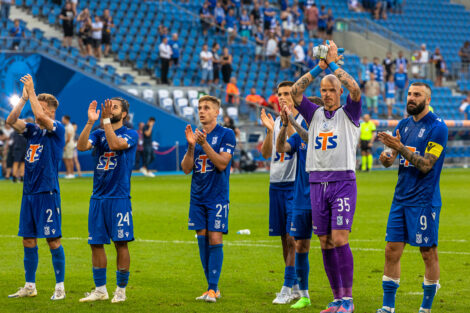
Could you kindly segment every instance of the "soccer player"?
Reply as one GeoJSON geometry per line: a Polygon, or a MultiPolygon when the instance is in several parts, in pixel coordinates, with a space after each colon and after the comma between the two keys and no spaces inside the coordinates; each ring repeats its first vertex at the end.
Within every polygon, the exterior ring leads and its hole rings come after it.
{"type": "Polygon", "coordinates": [[[370,119],[370,115],[366,113],[363,117],[363,121],[360,125],[360,145],[362,158],[361,167],[361,171],[368,171],[372,170],[373,162],[372,149],[373,143],[376,137],[376,127],[374,123],[370,119]]]}
{"type": "Polygon", "coordinates": [[[391,166],[396,158],[400,153],[398,179],[389,216],[386,233],[385,265],[382,285],[384,291],[382,308],[376,311],[380,313],[389,313],[395,311],[395,297],[400,280],[400,259],[406,244],[419,247],[425,266],[423,289],[423,299],[419,313],[430,313],[435,294],[439,288],[440,271],[437,253],[439,217],[442,204],[439,186],[440,174],[443,166],[448,135],[448,130],[443,120],[429,110],[431,98],[431,89],[426,83],[412,83],[408,91],[407,104],[407,112],[411,116],[400,121],[394,132],[395,137],[383,132],[378,134],[378,139],[392,149],[391,153],[383,152],[380,156],[381,163],[386,167],[391,166]]]}
{"type": "Polygon", "coordinates": [[[130,180],[135,157],[138,140],[138,135],[136,131],[126,128],[123,124],[129,113],[129,104],[124,98],[113,98],[106,101],[101,114],[104,129],[98,129],[90,134],[93,126],[99,117],[100,110],[97,110],[97,101],[92,101],[89,106],[88,113],[88,121],[79,138],[77,145],[79,152],[94,149],[94,158],[96,163],[93,180],[93,191],[90,202],[88,221],[88,239],[92,252],[93,277],[96,288],[79,301],[88,302],[108,299],[108,293],[106,287],[106,276],[107,258],[103,244],[109,244],[112,238],[117,252],[117,269],[116,273],[117,287],[111,303],[122,302],[126,300],[126,288],[129,277],[130,257],[127,243],[134,240],[132,211],[130,197],[130,180]]]}
{"type": "MultiPolygon", "coordinates": [[[[276,297],[273,301],[274,304],[284,304],[288,303],[294,299],[300,298],[295,267],[295,238],[289,235],[292,216],[292,212],[294,197],[294,182],[296,178],[297,154],[276,153],[276,142],[282,127],[282,122],[280,116],[275,120],[262,109],[261,114],[261,118],[262,124],[266,127],[267,133],[261,149],[262,154],[265,159],[271,158],[270,173],[269,200],[269,236],[281,236],[285,266],[284,283],[280,293],[277,293],[276,297]]],[[[281,107],[288,106],[296,117],[298,124],[302,124],[303,119],[294,107],[291,95],[291,90],[294,83],[289,81],[285,81],[278,84],[277,93],[281,107]]],[[[287,136],[290,136],[296,131],[291,127],[287,127],[287,136]]]]}
{"type": "Polygon", "coordinates": [[[198,104],[199,119],[202,125],[202,131],[198,129],[194,132],[189,124],[185,130],[188,147],[185,155],[180,165],[186,175],[193,172],[192,177],[188,229],[196,231],[199,249],[200,258],[208,285],[207,291],[195,299],[213,303],[221,296],[218,286],[223,260],[223,234],[227,234],[228,230],[229,196],[229,182],[231,162],[236,144],[235,134],[231,129],[223,127],[216,123],[220,108],[220,99],[207,95],[200,98],[198,104]]]}
{"type": "Polygon", "coordinates": [[[321,312],[353,312],[354,308],[352,296],[353,274],[353,256],[348,242],[355,210],[357,193],[355,172],[357,143],[359,138],[359,121],[361,114],[361,91],[356,81],[335,63],[342,58],[337,53],[338,48],[331,40],[328,45],[328,53],[326,59],[320,61],[319,65],[299,79],[292,88],[292,95],[296,107],[309,125],[309,130],[306,165],[306,169],[309,174],[313,232],[319,237],[323,255],[324,266],[335,299],[321,312]],[[325,106],[321,107],[309,101],[303,94],[315,77],[328,67],[335,74],[326,76],[321,80],[320,91],[325,106]],[[341,106],[340,99],[343,92],[342,83],[349,91],[345,106],[341,106]]]}
{"type": "Polygon", "coordinates": [[[36,96],[32,77],[28,74],[20,79],[24,85],[22,97],[19,102],[13,109],[7,119],[7,123],[26,138],[28,148],[25,160],[25,168],[23,192],[18,236],[23,236],[24,255],[25,285],[9,297],[13,298],[24,297],[33,297],[37,295],[35,280],[36,272],[38,265],[38,253],[37,238],[46,238],[51,252],[54,271],[56,279],[56,285],[51,300],[60,300],[65,298],[64,280],[65,268],[65,255],[60,239],[62,235],[61,228],[61,207],[60,190],[58,180],[58,169],[65,143],[65,128],[59,121],[55,120],[55,113],[59,104],[56,98],[52,95],[43,93],[36,96]],[[25,123],[19,117],[24,106],[29,99],[36,123],[25,123]]]}

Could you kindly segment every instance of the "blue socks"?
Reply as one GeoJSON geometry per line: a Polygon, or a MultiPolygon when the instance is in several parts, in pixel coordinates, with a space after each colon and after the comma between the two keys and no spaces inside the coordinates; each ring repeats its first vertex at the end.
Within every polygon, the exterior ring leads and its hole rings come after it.
{"type": "Polygon", "coordinates": [[[434,297],[436,294],[438,288],[438,284],[435,284],[427,285],[423,283],[423,300],[421,306],[421,308],[426,309],[431,309],[434,297]]]}
{"type": "Polygon", "coordinates": [[[100,287],[106,285],[106,268],[93,268],[93,276],[94,282],[96,287],[100,287]]]}
{"type": "Polygon", "coordinates": [[[64,250],[62,246],[58,246],[60,247],[56,249],[50,249],[52,257],[52,262],[56,279],[56,283],[59,283],[64,282],[65,268],[65,259],[64,250]]]}
{"type": "Polygon", "coordinates": [[[205,275],[207,281],[209,284],[209,273],[208,269],[209,257],[209,244],[208,237],[206,236],[200,236],[198,235],[197,237],[199,249],[200,258],[205,275]]]}
{"type": "Polygon", "coordinates": [[[393,281],[383,281],[382,284],[384,293],[383,296],[383,307],[395,308],[395,303],[396,293],[399,286],[400,285],[393,281]]]}
{"type": "Polygon", "coordinates": [[[121,288],[125,288],[127,286],[129,278],[130,272],[128,271],[118,271],[120,270],[116,271],[117,286],[121,288]]]}
{"type": "Polygon", "coordinates": [[[308,257],[309,253],[308,252],[306,253],[296,253],[295,264],[296,274],[299,285],[299,289],[302,290],[308,290],[308,286],[309,266],[309,261],[308,257]]]}
{"type": "Polygon", "coordinates": [[[209,290],[213,290],[216,292],[218,289],[218,284],[220,276],[223,260],[223,244],[216,245],[210,245],[209,248],[209,275],[209,290]]]}
{"type": "Polygon", "coordinates": [[[286,266],[285,268],[284,283],[283,287],[284,286],[291,288],[293,287],[297,280],[296,270],[294,266],[286,266]]]}
{"type": "Polygon", "coordinates": [[[35,283],[35,278],[36,272],[38,265],[38,248],[37,246],[33,248],[30,248],[24,247],[24,260],[25,278],[26,282],[33,283],[35,283]]]}

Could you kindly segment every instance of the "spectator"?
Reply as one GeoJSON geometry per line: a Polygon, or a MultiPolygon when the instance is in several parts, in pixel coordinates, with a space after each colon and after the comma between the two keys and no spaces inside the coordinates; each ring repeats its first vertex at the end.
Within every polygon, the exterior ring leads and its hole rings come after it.
{"type": "Polygon", "coordinates": [[[404,66],[402,63],[396,73],[395,72],[394,79],[396,90],[396,102],[400,102],[401,104],[404,100],[405,98],[404,96],[406,88],[407,90],[408,84],[408,78],[407,74],[404,70],[404,66]]]}
{"type": "Polygon", "coordinates": [[[223,119],[223,127],[229,128],[233,130],[237,139],[239,139],[240,135],[240,131],[238,127],[237,128],[233,119],[227,115],[225,115],[223,119]]]}
{"type": "Polygon", "coordinates": [[[201,85],[207,84],[211,84],[213,79],[213,56],[212,54],[209,50],[208,52],[208,48],[207,44],[203,44],[203,49],[200,53],[200,59],[201,63],[202,73],[201,85]]]}
{"type": "Polygon", "coordinates": [[[464,114],[465,121],[470,119],[470,91],[469,93],[468,91],[467,96],[463,101],[462,99],[462,103],[459,108],[459,111],[464,114]]]}
{"type": "Polygon", "coordinates": [[[255,50],[255,61],[259,61],[262,59],[264,52],[264,44],[265,46],[264,34],[263,30],[261,26],[258,26],[258,30],[255,35],[255,43],[256,41],[255,50]]]}
{"type": "Polygon", "coordinates": [[[380,83],[375,80],[375,76],[374,72],[370,71],[370,77],[369,81],[366,82],[365,87],[366,104],[368,112],[372,115],[373,111],[376,115],[378,111],[378,96],[380,93],[380,83]]]}
{"type": "Polygon", "coordinates": [[[276,13],[274,9],[269,5],[269,1],[265,1],[264,4],[263,11],[264,31],[266,32],[270,30],[272,22],[275,18],[276,13]]]}
{"type": "Polygon", "coordinates": [[[427,68],[427,64],[428,64],[430,60],[430,56],[429,52],[426,48],[426,46],[427,45],[423,44],[421,46],[419,62],[420,66],[420,78],[424,78],[423,79],[428,77],[427,68]]]}
{"type": "Polygon", "coordinates": [[[318,60],[313,56],[313,49],[314,45],[313,42],[310,42],[306,51],[305,52],[306,58],[305,62],[307,69],[309,69],[313,68],[318,64],[318,60]]]}
{"type": "Polygon", "coordinates": [[[360,65],[359,68],[358,74],[360,83],[360,87],[364,92],[364,88],[365,84],[369,79],[369,72],[370,74],[369,67],[368,59],[367,57],[363,57],[360,65]]]}
{"type": "Polygon", "coordinates": [[[92,36],[91,34],[92,40],[92,45],[96,58],[99,59],[101,58],[101,47],[102,35],[103,23],[101,20],[100,16],[95,16],[95,20],[92,24],[92,36]]]}
{"type": "Polygon", "coordinates": [[[1,0],[0,7],[0,21],[3,22],[7,21],[9,19],[10,9],[11,5],[14,5],[15,4],[14,0],[1,0]]]}
{"type": "Polygon", "coordinates": [[[385,81],[387,81],[388,82],[390,77],[393,76],[392,69],[393,64],[393,60],[391,58],[391,52],[387,52],[386,57],[383,61],[382,63],[385,71],[385,81]]]}
{"type": "Polygon", "coordinates": [[[374,19],[378,20],[381,18],[385,20],[387,19],[387,1],[385,0],[378,0],[376,4],[376,5],[374,13],[374,19]]]}
{"type": "Polygon", "coordinates": [[[317,37],[318,23],[319,15],[319,11],[315,3],[305,11],[307,29],[311,38],[313,38],[317,37]]]}
{"type": "Polygon", "coordinates": [[[331,40],[332,40],[335,23],[335,18],[334,20],[333,14],[331,9],[328,9],[327,18],[326,17],[327,22],[326,31],[326,39],[331,40]]]}
{"type": "Polygon", "coordinates": [[[233,59],[227,47],[223,47],[223,53],[222,55],[220,65],[221,63],[221,70],[224,84],[225,83],[229,83],[230,81],[231,76],[232,72],[232,63],[233,59]]]}
{"type": "Polygon", "coordinates": [[[277,48],[278,43],[273,33],[269,33],[269,39],[267,40],[266,47],[266,53],[267,59],[271,61],[275,61],[276,60],[277,48]]]}
{"type": "Polygon", "coordinates": [[[217,0],[208,0],[208,5],[209,3],[208,7],[211,14],[214,14],[215,9],[217,2],[217,0]]]}
{"type": "Polygon", "coordinates": [[[17,50],[21,42],[21,39],[25,37],[24,29],[23,28],[20,24],[20,20],[15,18],[14,25],[10,30],[10,37],[14,37],[11,49],[13,50],[17,50]]]}
{"type": "Polygon", "coordinates": [[[234,9],[236,19],[240,19],[241,15],[242,6],[241,1],[242,0],[231,0],[232,4],[232,8],[234,9]]]}
{"type": "Polygon", "coordinates": [[[393,76],[389,76],[389,78],[386,84],[386,96],[385,100],[387,107],[388,111],[387,118],[390,119],[392,118],[392,109],[395,104],[395,92],[396,90],[393,76]]]}
{"type": "Polygon", "coordinates": [[[206,36],[212,22],[213,18],[209,9],[209,2],[205,1],[199,13],[201,26],[204,36],[206,36]]]}
{"type": "Polygon", "coordinates": [[[249,17],[246,9],[243,9],[239,25],[240,23],[239,29],[240,27],[240,35],[242,38],[242,42],[245,44],[250,36],[251,34],[252,27],[250,17],[249,17]]]}
{"type": "Polygon", "coordinates": [[[216,27],[215,32],[218,33],[219,31],[223,33],[225,28],[226,20],[225,12],[222,6],[222,4],[221,2],[217,2],[214,11],[214,16],[215,22],[218,27],[216,27]]]}
{"type": "Polygon", "coordinates": [[[233,41],[237,33],[236,24],[236,19],[234,15],[235,14],[233,9],[231,9],[228,11],[228,15],[226,17],[226,29],[229,36],[228,44],[231,44],[233,41]]]}
{"type": "Polygon", "coordinates": [[[170,62],[172,54],[172,50],[169,44],[168,43],[168,38],[164,37],[160,45],[159,46],[159,52],[161,63],[161,83],[164,84],[169,85],[168,75],[169,71],[170,62]]]}
{"type": "Polygon", "coordinates": [[[379,64],[379,59],[378,57],[374,57],[373,62],[370,66],[369,71],[371,72],[369,73],[374,73],[374,77],[377,82],[378,82],[380,89],[380,93],[382,94],[382,98],[385,99],[385,93],[384,74],[384,70],[381,64],[379,64]]]}
{"type": "Polygon", "coordinates": [[[155,122],[155,117],[149,117],[148,121],[142,130],[143,134],[143,150],[144,158],[143,156],[144,164],[140,170],[145,176],[150,177],[156,177],[149,169],[150,164],[152,163],[155,157],[154,155],[152,143],[152,133],[155,122]]]}
{"type": "Polygon", "coordinates": [[[249,106],[256,109],[259,106],[266,106],[268,105],[265,99],[261,96],[257,94],[256,93],[256,87],[255,89],[254,87],[250,89],[250,94],[246,96],[245,100],[249,106]]]}
{"type": "Polygon", "coordinates": [[[318,34],[320,38],[325,39],[326,39],[327,20],[328,16],[324,5],[323,4],[320,8],[319,12],[318,23],[318,34]]]}
{"type": "Polygon", "coordinates": [[[304,5],[304,9],[308,9],[313,6],[315,5],[315,0],[306,0],[304,5]]]}
{"type": "Polygon", "coordinates": [[[272,108],[275,112],[279,113],[280,112],[280,108],[279,101],[277,93],[277,87],[274,87],[272,93],[268,99],[268,106],[272,108]]]}
{"type": "Polygon", "coordinates": [[[398,14],[402,14],[403,12],[403,7],[404,3],[403,5],[404,0],[395,0],[395,5],[394,12],[398,14]]]}
{"type": "Polygon", "coordinates": [[[10,177],[12,164],[12,160],[10,150],[11,152],[11,146],[13,142],[11,138],[11,136],[14,131],[14,130],[9,124],[5,123],[3,128],[1,130],[1,139],[3,142],[3,146],[2,153],[0,154],[2,157],[2,176],[6,178],[7,179],[10,177]]]}
{"type": "Polygon", "coordinates": [[[221,62],[219,53],[220,47],[218,43],[214,43],[212,47],[213,65],[213,82],[216,86],[217,85],[219,84],[220,76],[220,70],[221,72],[220,64],[221,62]]]}
{"type": "Polygon", "coordinates": [[[161,24],[158,26],[159,40],[162,41],[163,39],[164,38],[168,36],[168,28],[165,26],[161,24]]]}
{"type": "Polygon", "coordinates": [[[361,5],[358,0],[348,0],[348,8],[350,11],[357,12],[361,12],[361,5]]]}
{"type": "Polygon", "coordinates": [[[180,55],[180,45],[178,40],[178,36],[177,32],[172,34],[172,38],[169,42],[169,44],[171,48],[171,63],[173,66],[177,66],[178,64],[179,59],[180,55]]]}
{"type": "Polygon", "coordinates": [[[286,36],[282,36],[281,40],[278,45],[278,47],[280,55],[280,63],[281,69],[289,69],[291,66],[291,48],[292,44],[288,41],[286,36]]]}
{"type": "Polygon", "coordinates": [[[13,160],[12,169],[12,174],[13,182],[23,181],[24,171],[24,162],[28,146],[27,145],[27,141],[25,137],[17,132],[13,132],[11,136],[13,140],[13,143],[11,147],[12,151],[12,162],[13,160]]]}
{"type": "Polygon", "coordinates": [[[304,49],[305,43],[303,39],[301,39],[295,46],[293,51],[294,55],[294,61],[297,68],[297,72],[296,77],[300,77],[303,73],[303,69],[306,64],[305,63],[306,60],[305,53],[304,49]]]}
{"type": "Polygon", "coordinates": [[[74,11],[74,15],[75,15],[77,14],[77,10],[78,0],[70,0],[72,5],[72,10],[74,11]]]}
{"type": "Polygon", "coordinates": [[[142,122],[141,121],[138,125],[138,131],[137,129],[138,137],[139,137],[136,150],[135,167],[135,168],[140,170],[144,175],[146,171],[143,167],[145,163],[144,162],[143,141],[144,140],[143,133],[143,129],[146,123],[142,122]]]}
{"type": "Polygon", "coordinates": [[[260,26],[261,22],[261,10],[259,5],[258,2],[255,2],[253,8],[250,13],[250,16],[251,24],[257,27],[260,26]]]}
{"type": "Polygon", "coordinates": [[[113,22],[113,18],[110,16],[110,12],[109,9],[105,9],[103,14],[102,21],[103,19],[102,38],[102,42],[105,46],[104,55],[104,57],[108,57],[111,44],[111,29],[115,26],[113,22]]]}
{"type": "Polygon", "coordinates": [[[444,74],[446,70],[445,61],[444,63],[443,57],[440,51],[439,47],[436,47],[431,59],[435,66],[435,86],[437,87],[441,87],[442,85],[442,79],[444,74]]]}
{"type": "Polygon", "coordinates": [[[403,55],[403,51],[400,50],[398,53],[398,57],[396,58],[394,62],[395,64],[395,68],[396,70],[400,68],[401,64],[402,66],[403,64],[404,72],[407,73],[408,61],[403,55]]]}
{"type": "Polygon", "coordinates": [[[236,85],[237,81],[235,77],[230,78],[230,83],[227,84],[226,91],[226,100],[227,104],[231,105],[235,105],[237,106],[239,105],[239,101],[240,93],[238,88],[236,85]]]}
{"type": "Polygon", "coordinates": [[[304,36],[305,28],[303,22],[304,17],[302,12],[300,8],[299,8],[297,4],[294,4],[291,11],[294,19],[294,26],[293,30],[295,34],[296,38],[303,38],[304,36]]]}
{"type": "Polygon", "coordinates": [[[293,13],[292,13],[290,8],[288,7],[285,11],[281,12],[281,17],[282,29],[286,37],[290,37],[290,36],[294,29],[294,18],[293,13]]]}
{"type": "Polygon", "coordinates": [[[88,8],[86,8],[77,16],[77,21],[79,24],[78,42],[81,54],[85,56],[92,55],[91,42],[91,32],[92,28],[91,23],[91,19],[88,8]]]}
{"type": "Polygon", "coordinates": [[[74,131],[75,136],[74,139],[75,143],[74,150],[73,158],[73,162],[77,171],[78,176],[80,177],[82,176],[81,171],[81,166],[78,157],[78,151],[76,145],[77,141],[78,143],[79,134],[77,133],[77,129],[78,125],[76,123],[72,123],[72,124],[74,131]]]}
{"type": "Polygon", "coordinates": [[[63,47],[70,47],[72,43],[73,34],[74,30],[74,20],[75,14],[73,9],[72,8],[72,3],[67,1],[61,12],[59,16],[59,17],[62,21],[63,30],[64,34],[64,38],[62,44],[63,47]]]}
{"type": "Polygon", "coordinates": [[[460,48],[459,53],[459,55],[461,59],[461,69],[462,73],[467,73],[469,68],[470,60],[470,41],[465,41],[464,45],[460,48]]]}
{"type": "Polygon", "coordinates": [[[75,139],[75,132],[73,126],[70,121],[70,116],[64,115],[62,118],[62,122],[65,128],[65,144],[63,152],[63,161],[65,166],[66,172],[65,179],[74,179],[75,177],[74,172],[73,157],[75,146],[74,137],[75,139]]]}

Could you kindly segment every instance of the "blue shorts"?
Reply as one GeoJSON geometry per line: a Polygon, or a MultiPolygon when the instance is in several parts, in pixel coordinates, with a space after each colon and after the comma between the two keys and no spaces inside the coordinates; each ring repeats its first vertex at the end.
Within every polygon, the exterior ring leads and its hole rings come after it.
{"type": "Polygon", "coordinates": [[[53,192],[47,192],[31,195],[23,195],[21,207],[19,229],[18,236],[33,238],[59,238],[62,236],[61,227],[61,203],[60,194],[53,192]]]}
{"type": "Polygon", "coordinates": [[[91,198],[90,203],[88,221],[88,244],[110,244],[110,238],[113,242],[122,241],[134,241],[132,210],[130,199],[97,199],[91,198]]]}
{"type": "Polygon", "coordinates": [[[227,235],[228,231],[228,226],[229,202],[224,202],[222,203],[213,203],[209,204],[195,203],[190,203],[188,226],[188,230],[201,230],[205,229],[212,232],[221,232],[227,235]]]}
{"type": "Polygon", "coordinates": [[[294,209],[293,211],[291,224],[290,229],[290,236],[295,237],[296,240],[311,239],[312,235],[312,210],[298,210],[294,209]]]}
{"type": "Polygon", "coordinates": [[[269,193],[269,236],[281,236],[287,234],[289,234],[291,225],[294,196],[294,189],[277,189],[270,186],[269,193]]]}
{"type": "Polygon", "coordinates": [[[426,208],[422,207],[408,207],[392,203],[387,226],[386,241],[393,242],[404,242],[414,246],[427,247],[438,246],[438,235],[440,207],[430,207],[426,208]]]}

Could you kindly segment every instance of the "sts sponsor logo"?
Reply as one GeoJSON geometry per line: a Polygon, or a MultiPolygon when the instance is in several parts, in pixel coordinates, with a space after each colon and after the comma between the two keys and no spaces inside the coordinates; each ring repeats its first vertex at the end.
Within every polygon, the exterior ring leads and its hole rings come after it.
{"type": "Polygon", "coordinates": [[[337,136],[332,133],[334,132],[329,132],[325,133],[321,131],[315,139],[315,148],[316,150],[320,149],[323,151],[336,148],[337,146],[337,136]]]}
{"type": "Polygon", "coordinates": [[[100,155],[99,161],[97,167],[98,170],[105,170],[105,171],[114,169],[117,165],[117,156],[115,152],[105,152],[101,157],[100,155]]]}
{"type": "Polygon", "coordinates": [[[215,168],[214,164],[212,163],[207,155],[199,155],[199,156],[195,161],[195,172],[202,173],[213,171],[215,168]]]}
{"type": "MultiPolygon", "coordinates": [[[[414,166],[407,160],[402,156],[400,154],[400,165],[404,165],[402,166],[406,167],[414,166]]],[[[416,154],[420,155],[420,152],[416,150],[416,147],[406,146],[410,151],[416,154]]]]}
{"type": "Polygon", "coordinates": [[[280,153],[276,152],[274,160],[274,162],[277,162],[284,163],[282,162],[287,161],[293,159],[293,155],[291,155],[284,153],[280,153]]]}
{"type": "Polygon", "coordinates": [[[41,154],[43,150],[43,145],[35,144],[31,144],[28,149],[25,158],[25,160],[30,163],[33,163],[39,160],[41,154]]]}

